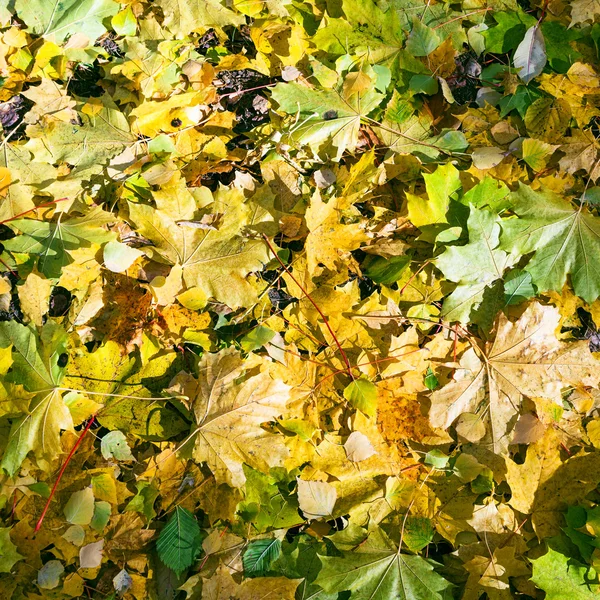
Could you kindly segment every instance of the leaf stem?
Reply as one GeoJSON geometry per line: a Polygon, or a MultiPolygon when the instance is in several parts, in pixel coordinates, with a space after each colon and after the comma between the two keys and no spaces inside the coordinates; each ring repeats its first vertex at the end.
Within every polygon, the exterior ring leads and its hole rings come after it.
{"type": "Polygon", "coordinates": [[[96,415],[93,415],[89,420],[81,434],[68,455],[61,468],[39,519],[38,520],[34,529],[34,533],[37,533],[40,529],[55,493],[67,467],[84,438],[87,433],[95,421],[96,415]]]}
{"type": "Polygon", "coordinates": [[[0,221],[0,224],[3,224],[19,218],[29,213],[39,209],[49,207],[59,202],[68,200],[70,199],[65,197],[58,199],[54,200],[44,203],[22,212],[7,219],[0,221]]]}
{"type": "Polygon", "coordinates": [[[340,343],[336,335],[330,325],[326,316],[310,295],[281,260],[273,246],[266,235],[263,233],[263,237],[266,243],[278,262],[300,289],[318,312],[335,343],[346,367],[346,371],[350,377],[354,380],[354,376],[352,372],[352,367],[347,356],[340,343]]]}

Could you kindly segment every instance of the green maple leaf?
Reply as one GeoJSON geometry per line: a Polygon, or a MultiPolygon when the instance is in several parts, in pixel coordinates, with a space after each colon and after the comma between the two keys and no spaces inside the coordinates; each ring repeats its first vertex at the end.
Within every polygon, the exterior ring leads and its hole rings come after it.
{"type": "Polygon", "coordinates": [[[533,284],[542,292],[548,290],[561,291],[569,274],[575,293],[590,304],[600,296],[600,218],[593,216],[583,205],[577,209],[567,200],[551,192],[536,192],[524,185],[520,185],[519,189],[511,195],[511,208],[518,215],[519,219],[508,219],[503,221],[500,248],[516,256],[534,253],[524,269],[532,275],[533,284]]]}
{"type": "Polygon", "coordinates": [[[59,366],[58,358],[66,349],[66,332],[54,322],[49,322],[42,328],[39,337],[34,329],[14,322],[1,322],[0,327],[0,344],[4,347],[12,346],[13,363],[11,372],[7,375],[6,379],[23,385],[30,394],[24,398],[22,409],[23,415],[12,422],[8,443],[5,449],[0,466],[12,477],[16,474],[22,462],[29,452],[33,450],[42,467],[48,465],[61,453],[60,438],[60,431],[72,428],[73,422],[68,408],[63,400],[61,392],[58,388],[64,376],[64,368],[59,366]]]}
{"type": "Polygon", "coordinates": [[[502,277],[505,270],[519,260],[519,255],[510,255],[499,248],[501,221],[496,215],[486,209],[478,209],[472,206],[468,222],[469,242],[463,246],[449,246],[435,261],[436,265],[444,274],[449,281],[458,283],[456,289],[444,301],[442,315],[450,321],[470,322],[472,312],[483,300],[485,290],[502,277]]]}
{"type": "Polygon", "coordinates": [[[12,7],[26,24],[31,33],[44,36],[53,36],[57,42],[61,42],[67,37],[76,33],[83,33],[92,41],[107,30],[102,23],[104,19],[117,13],[120,5],[112,0],[15,0],[12,7]]]}
{"type": "Polygon", "coordinates": [[[343,8],[347,18],[330,18],[325,21],[326,25],[318,30],[313,39],[317,47],[332,53],[343,54],[351,49],[368,50],[376,55],[371,57],[374,61],[388,59],[402,48],[405,35],[402,30],[404,15],[401,11],[391,10],[384,11],[372,0],[344,0],[343,8]]]}
{"type": "Polygon", "coordinates": [[[298,115],[298,123],[292,127],[286,137],[291,143],[311,145],[316,149],[328,139],[336,149],[335,159],[339,160],[345,150],[354,150],[358,142],[360,126],[363,118],[368,116],[381,102],[384,96],[376,91],[375,86],[376,75],[370,69],[369,72],[352,73],[346,78],[347,83],[352,76],[356,82],[360,76],[364,78],[358,93],[352,93],[349,86],[335,90],[317,90],[295,83],[280,83],[273,89],[272,99],[278,103],[280,111],[292,115],[298,115]]]}
{"type": "Polygon", "coordinates": [[[89,177],[93,174],[100,172],[109,159],[120,153],[138,139],[131,132],[126,116],[119,110],[110,97],[106,95],[101,98],[104,107],[96,114],[91,115],[79,113],[80,123],[73,124],[61,121],[52,121],[28,127],[28,134],[30,138],[25,147],[32,152],[38,161],[54,164],[66,163],[73,166],[69,178],[79,177],[89,177]]]}
{"type": "MultiPolygon", "coordinates": [[[[403,85],[407,85],[411,75],[417,73],[429,73],[428,69],[414,58],[412,46],[409,51],[402,50],[404,42],[408,35],[415,15],[419,14],[419,23],[428,29],[435,28],[434,35],[442,41],[451,35],[461,36],[460,14],[441,5],[429,5],[425,12],[420,0],[394,0],[384,3],[379,3],[372,0],[343,0],[342,5],[344,17],[332,18],[326,17],[321,26],[312,39],[319,49],[335,55],[355,54],[367,56],[370,64],[379,64],[389,67],[394,78],[403,85]]],[[[412,45],[416,40],[414,35],[412,45]]]]}
{"type": "Polygon", "coordinates": [[[106,230],[102,226],[114,220],[113,216],[98,207],[93,207],[84,216],[70,218],[64,221],[61,216],[57,222],[41,221],[30,219],[20,219],[11,221],[11,225],[24,235],[6,241],[5,248],[15,252],[39,255],[38,266],[39,271],[49,278],[58,278],[64,266],[72,262],[69,252],[82,247],[90,247],[92,243],[101,244],[115,239],[116,235],[106,230]]]}
{"type": "Polygon", "coordinates": [[[15,563],[25,558],[17,552],[16,547],[10,538],[11,527],[7,527],[5,528],[0,528],[0,572],[5,573],[10,573],[15,563]]]}
{"type": "Polygon", "coordinates": [[[427,56],[440,45],[441,39],[435,30],[425,25],[416,17],[413,21],[412,29],[407,41],[406,48],[413,56],[427,56]]]}
{"type": "Polygon", "coordinates": [[[434,562],[417,555],[402,554],[381,530],[375,530],[364,544],[354,551],[345,553],[340,557],[320,557],[323,566],[315,582],[327,592],[344,591],[352,591],[352,600],[388,600],[392,598],[399,600],[441,600],[447,596],[447,590],[451,587],[450,583],[434,571],[434,562]]]}
{"type": "Polygon", "coordinates": [[[53,322],[49,322],[42,328],[39,336],[33,326],[26,326],[14,321],[0,322],[0,345],[4,348],[12,346],[12,357],[13,361],[11,371],[6,378],[9,381],[23,385],[28,392],[35,392],[59,386],[66,370],[58,365],[58,358],[66,349],[66,333],[62,327],[53,322]]]}
{"type": "Polygon", "coordinates": [[[407,193],[408,216],[411,222],[425,233],[423,240],[434,241],[437,232],[442,228],[446,228],[449,224],[447,216],[451,199],[457,198],[462,188],[458,170],[451,164],[441,165],[432,173],[423,175],[427,194],[425,197],[407,193]]]}
{"type": "Polygon", "coordinates": [[[259,534],[274,529],[281,529],[295,525],[298,521],[298,504],[296,496],[288,493],[287,488],[289,481],[276,479],[277,476],[281,476],[281,470],[274,470],[272,475],[263,474],[247,465],[243,465],[244,474],[246,479],[245,488],[245,501],[237,505],[237,514],[246,522],[251,522],[259,534]]]}
{"type": "Polygon", "coordinates": [[[136,511],[143,514],[149,522],[156,517],[156,512],[154,508],[154,504],[160,493],[150,482],[144,481],[138,481],[136,484],[137,492],[125,508],[125,512],[130,511],[136,511]]]}
{"type": "Polygon", "coordinates": [[[494,13],[493,17],[497,24],[481,32],[485,40],[486,51],[493,53],[505,53],[516,48],[522,40],[528,28],[536,25],[536,19],[532,16],[523,12],[521,9],[515,6],[515,10],[508,12],[498,12],[494,13]]]}
{"type": "Polygon", "coordinates": [[[541,590],[546,591],[546,600],[596,600],[600,594],[600,584],[590,581],[590,568],[576,560],[549,548],[547,553],[539,558],[532,560],[533,566],[533,573],[532,580],[541,590]]]}

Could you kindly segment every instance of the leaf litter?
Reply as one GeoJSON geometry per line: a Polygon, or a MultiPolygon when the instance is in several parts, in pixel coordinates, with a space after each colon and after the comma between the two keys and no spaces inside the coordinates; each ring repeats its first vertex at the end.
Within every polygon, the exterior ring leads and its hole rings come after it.
{"type": "Polygon", "coordinates": [[[0,519],[0,589],[6,598],[257,599],[488,600],[597,598],[600,537],[599,241],[599,7],[586,1],[455,3],[368,0],[151,2],[17,0],[0,8],[0,519]]]}

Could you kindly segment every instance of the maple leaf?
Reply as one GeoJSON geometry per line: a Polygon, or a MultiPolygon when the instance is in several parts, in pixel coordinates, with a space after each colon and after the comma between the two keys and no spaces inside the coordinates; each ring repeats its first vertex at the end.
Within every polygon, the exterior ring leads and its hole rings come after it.
{"type": "Polygon", "coordinates": [[[0,572],[6,573],[10,573],[15,563],[25,558],[16,551],[16,547],[11,540],[10,535],[11,527],[7,527],[5,528],[0,528],[0,552],[1,556],[0,563],[0,572]]]}
{"type": "Polygon", "coordinates": [[[391,597],[407,600],[414,598],[427,598],[433,600],[441,600],[445,592],[450,588],[450,584],[434,571],[434,563],[422,557],[400,553],[396,547],[381,530],[377,529],[370,533],[365,543],[361,545],[358,551],[351,553],[346,553],[341,557],[321,556],[322,568],[315,582],[326,591],[341,590],[350,590],[353,598],[361,600],[386,600],[391,597]]]}
{"type": "Polygon", "coordinates": [[[591,304],[600,294],[600,254],[598,250],[598,240],[600,236],[600,219],[590,214],[589,210],[581,204],[579,208],[575,208],[565,199],[549,192],[539,193],[521,184],[519,188],[511,197],[511,207],[519,218],[505,220],[502,225],[503,232],[500,247],[509,252],[519,255],[534,253],[524,269],[532,275],[533,282],[540,291],[559,291],[563,288],[567,275],[571,276],[575,293],[591,304]]]}
{"type": "Polygon", "coordinates": [[[184,36],[197,29],[218,26],[223,27],[229,25],[240,25],[244,23],[244,17],[226,7],[226,3],[219,0],[194,0],[190,2],[178,0],[159,0],[158,4],[166,16],[165,25],[174,35],[184,36]]]}
{"type": "Polygon", "coordinates": [[[191,399],[197,426],[192,429],[192,434],[195,438],[193,456],[197,462],[206,462],[218,481],[240,487],[246,479],[241,464],[245,463],[264,472],[268,467],[281,464],[287,453],[282,439],[262,429],[261,425],[280,415],[286,406],[289,396],[289,387],[280,381],[273,380],[267,372],[244,378],[245,364],[238,353],[231,349],[205,355],[199,365],[198,395],[191,399]]]}
{"type": "Polygon", "coordinates": [[[507,597],[510,592],[509,576],[516,577],[529,575],[529,571],[526,567],[524,562],[515,557],[515,547],[510,547],[494,549],[492,557],[486,556],[476,556],[464,564],[464,568],[469,572],[469,579],[465,587],[464,598],[475,597],[483,588],[487,591],[489,596],[498,598],[507,597]]]}
{"type": "Polygon", "coordinates": [[[110,98],[104,97],[99,109],[89,114],[82,110],[78,113],[80,122],[75,124],[62,121],[52,121],[30,126],[28,131],[30,138],[26,146],[39,160],[52,164],[66,163],[72,165],[71,176],[77,175],[88,177],[100,171],[107,161],[121,152],[136,140],[135,136],[131,133],[127,119],[110,98]]]}
{"type": "Polygon", "coordinates": [[[47,2],[43,0],[34,0],[30,2],[23,0],[16,0],[13,7],[18,13],[32,32],[44,36],[51,36],[60,42],[70,35],[76,32],[82,32],[93,40],[106,30],[101,21],[115,14],[118,10],[119,5],[112,0],[64,0],[60,2],[47,2]]]}
{"type": "Polygon", "coordinates": [[[85,347],[75,349],[71,354],[68,366],[68,373],[63,382],[67,386],[80,391],[84,396],[87,391],[104,403],[105,407],[98,419],[101,424],[111,430],[119,430],[152,439],[169,438],[186,429],[186,422],[174,411],[165,405],[156,406],[154,400],[144,400],[155,397],[151,390],[156,390],[156,385],[166,388],[170,380],[181,368],[180,357],[174,352],[164,352],[145,360],[139,355],[147,351],[142,344],[142,353],[124,354],[118,344],[113,341],[108,341],[92,352],[87,352],[85,347]]]}
{"type": "Polygon", "coordinates": [[[72,429],[73,423],[71,414],[63,399],[61,392],[58,388],[64,375],[64,368],[58,364],[58,357],[66,348],[66,336],[63,329],[52,323],[45,325],[39,338],[33,329],[13,322],[0,323],[0,343],[4,347],[12,345],[13,351],[13,362],[9,380],[23,382],[26,388],[30,392],[28,401],[21,409],[22,416],[13,420],[1,465],[11,477],[15,475],[29,452],[33,450],[40,465],[46,469],[61,452],[60,437],[61,430],[72,429]]]}
{"type": "Polygon", "coordinates": [[[472,311],[483,301],[485,292],[494,282],[502,278],[504,271],[518,261],[519,256],[505,252],[499,248],[500,242],[501,220],[490,211],[471,206],[467,225],[469,233],[469,243],[464,246],[450,246],[436,259],[435,264],[449,280],[458,283],[457,288],[444,301],[442,315],[452,321],[469,322],[472,311]]]}
{"type": "Polygon", "coordinates": [[[290,115],[297,115],[298,123],[291,128],[287,136],[291,142],[311,145],[316,149],[329,138],[336,149],[336,159],[339,160],[346,149],[351,151],[356,148],[362,118],[367,116],[380,104],[384,96],[377,92],[377,82],[375,73],[371,70],[367,72],[350,73],[337,90],[318,90],[296,83],[280,83],[273,89],[271,97],[278,105],[280,110],[290,115]]]}
{"type": "Polygon", "coordinates": [[[148,4],[97,0],[16,0],[0,4],[0,333],[0,493],[13,525],[0,531],[0,587],[5,597],[85,596],[87,576],[102,582],[104,592],[146,598],[153,594],[238,600],[318,598],[437,600],[449,597],[505,599],[517,595],[584,598],[597,595],[594,567],[597,563],[600,405],[597,359],[600,326],[598,110],[597,1],[573,0],[567,8],[537,4],[525,11],[513,0],[453,4],[416,1],[156,0],[148,4]],[[549,549],[532,543],[534,533],[549,549]]]}
{"type": "Polygon", "coordinates": [[[174,295],[181,291],[182,281],[189,287],[198,287],[208,296],[234,307],[248,304],[257,292],[245,279],[247,274],[262,267],[268,260],[268,249],[262,240],[252,239],[244,234],[244,229],[252,225],[265,216],[243,201],[243,195],[236,191],[218,195],[213,205],[214,212],[225,212],[226,217],[219,229],[203,229],[188,226],[184,221],[193,219],[196,208],[193,198],[188,191],[180,187],[174,191],[179,199],[177,204],[168,204],[164,191],[157,199],[158,208],[140,204],[130,204],[130,213],[140,232],[154,243],[156,255],[162,261],[175,266],[171,276],[175,278],[174,295]]]}
{"type": "Polygon", "coordinates": [[[344,54],[350,48],[355,48],[364,52],[369,51],[375,53],[377,59],[382,60],[391,59],[403,47],[404,34],[401,27],[402,21],[406,18],[402,11],[391,9],[385,11],[371,0],[360,1],[354,0],[344,0],[342,4],[344,12],[347,18],[340,18],[326,19],[324,26],[317,31],[313,39],[317,46],[333,53],[344,54]]]}
{"type": "Polygon", "coordinates": [[[6,242],[6,247],[12,251],[38,255],[38,265],[39,271],[49,278],[59,278],[63,268],[72,262],[69,251],[82,247],[89,247],[93,243],[103,243],[114,239],[114,235],[101,226],[113,221],[113,217],[97,206],[83,216],[71,218],[63,221],[61,216],[56,222],[38,221],[31,219],[20,219],[11,221],[12,226],[24,234],[6,242]]]}
{"type": "Polygon", "coordinates": [[[600,592],[600,585],[589,581],[588,573],[590,568],[580,562],[562,554],[550,547],[547,553],[533,561],[533,572],[532,581],[541,589],[545,591],[549,600],[557,600],[568,597],[574,600],[592,600],[597,597],[600,592]]]}
{"type": "Polygon", "coordinates": [[[596,0],[573,0],[571,4],[571,26],[589,21],[594,21],[595,17],[600,13],[600,3],[596,0]]]}
{"type": "Polygon", "coordinates": [[[221,566],[213,577],[204,579],[202,589],[207,598],[214,599],[229,597],[238,600],[257,600],[264,597],[265,592],[283,600],[294,600],[299,581],[298,579],[289,579],[285,577],[276,577],[248,579],[240,585],[236,583],[225,566],[221,566]]]}
{"type": "Polygon", "coordinates": [[[307,265],[310,274],[317,274],[319,263],[333,271],[341,261],[368,239],[364,230],[359,223],[345,225],[340,223],[342,211],[338,207],[339,201],[331,199],[326,203],[321,199],[321,194],[316,192],[311,199],[310,204],[305,216],[309,233],[306,240],[307,265]]]}
{"type": "Polygon", "coordinates": [[[598,383],[597,363],[585,342],[566,343],[558,341],[554,334],[560,319],[558,309],[533,302],[514,324],[502,314],[496,324],[496,337],[483,348],[472,348],[466,351],[452,382],[432,394],[431,399],[430,421],[434,427],[449,427],[462,413],[479,413],[487,425],[493,451],[499,453],[508,447],[509,440],[508,435],[520,411],[521,403],[524,397],[542,397],[560,403],[562,389],[577,382],[585,381],[590,386],[598,383]]]}

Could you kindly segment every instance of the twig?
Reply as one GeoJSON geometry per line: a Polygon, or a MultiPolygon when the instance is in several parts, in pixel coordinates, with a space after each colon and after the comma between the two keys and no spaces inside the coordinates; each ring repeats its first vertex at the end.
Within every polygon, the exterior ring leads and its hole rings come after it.
{"type": "Polygon", "coordinates": [[[93,415],[89,420],[74,446],[69,453],[59,472],[58,476],[55,482],[39,519],[34,529],[34,533],[37,533],[40,529],[55,493],[58,486],[68,465],[78,448],[81,444],[85,436],[95,421],[96,415],[93,415]]]}
{"type": "Polygon", "coordinates": [[[300,289],[318,312],[335,343],[346,366],[346,371],[350,377],[354,380],[354,376],[352,372],[352,367],[347,356],[329,323],[327,318],[320,308],[296,278],[289,270],[280,258],[267,236],[263,233],[263,237],[266,243],[278,262],[300,289]]]}

